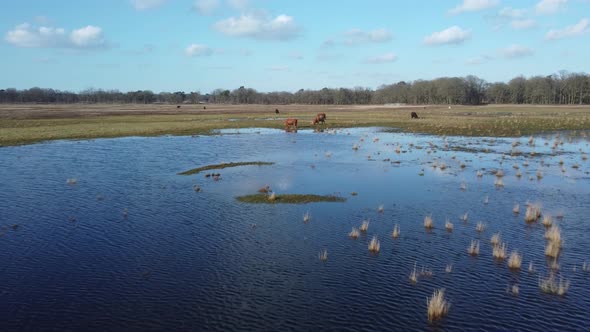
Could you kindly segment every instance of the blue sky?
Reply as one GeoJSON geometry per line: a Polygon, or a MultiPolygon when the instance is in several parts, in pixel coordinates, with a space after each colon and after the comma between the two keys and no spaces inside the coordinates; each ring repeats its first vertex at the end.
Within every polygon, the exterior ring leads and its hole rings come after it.
{"type": "Polygon", "coordinates": [[[459,0],[399,1],[388,0],[342,1],[220,0],[54,0],[3,0],[0,12],[0,88],[14,87],[21,89],[35,86],[75,91],[90,88],[129,90],[148,89],[155,91],[198,91],[205,93],[218,88],[234,89],[242,85],[262,91],[292,91],[330,87],[376,87],[402,80],[430,79],[445,76],[476,75],[489,81],[506,81],[518,75],[548,75],[562,70],[590,73],[590,0],[459,0]]]}

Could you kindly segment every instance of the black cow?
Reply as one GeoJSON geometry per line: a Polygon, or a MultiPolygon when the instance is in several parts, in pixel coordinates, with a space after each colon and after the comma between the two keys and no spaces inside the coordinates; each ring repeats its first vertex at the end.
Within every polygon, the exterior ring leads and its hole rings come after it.
{"type": "Polygon", "coordinates": [[[179,105],[177,105],[177,109],[180,108],[182,107],[179,105]]]}
{"type": "Polygon", "coordinates": [[[279,114],[280,113],[278,109],[275,109],[275,114],[279,114]]]}
{"type": "Polygon", "coordinates": [[[419,118],[416,112],[411,112],[411,118],[414,119],[419,119],[419,118]]]}

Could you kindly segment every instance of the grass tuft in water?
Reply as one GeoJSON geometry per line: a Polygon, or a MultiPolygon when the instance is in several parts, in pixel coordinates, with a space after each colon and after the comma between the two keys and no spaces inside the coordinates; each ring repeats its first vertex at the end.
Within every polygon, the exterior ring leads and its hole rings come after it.
{"type": "Polygon", "coordinates": [[[516,270],[521,268],[522,260],[522,256],[516,251],[512,251],[510,254],[508,261],[508,266],[511,270],[512,269],[516,270]]]}
{"type": "Polygon", "coordinates": [[[549,214],[545,214],[543,217],[542,221],[542,225],[546,227],[551,227],[553,223],[552,218],[553,217],[549,214]]]}
{"type": "Polygon", "coordinates": [[[241,196],[235,197],[238,201],[246,203],[260,204],[267,203],[274,204],[272,203],[295,204],[304,204],[318,202],[345,202],[346,198],[341,197],[337,196],[327,195],[301,194],[285,194],[277,195],[273,192],[269,197],[265,194],[257,194],[241,196]]]}
{"type": "Polygon", "coordinates": [[[445,228],[448,232],[452,232],[454,227],[453,223],[452,223],[448,218],[445,223],[445,228]]]}
{"type": "Polygon", "coordinates": [[[370,220],[363,220],[363,221],[359,229],[360,231],[364,233],[367,232],[369,226],[370,220]]]}
{"type": "Polygon", "coordinates": [[[352,239],[356,239],[358,238],[360,234],[359,230],[354,227],[352,227],[352,229],[350,233],[347,235],[352,239]]]}
{"type": "Polygon", "coordinates": [[[527,207],[525,215],[525,220],[527,223],[536,222],[541,216],[541,208],[540,204],[529,204],[527,207]]]}
{"type": "Polygon", "coordinates": [[[431,321],[437,320],[445,316],[448,312],[450,307],[450,303],[448,303],[444,296],[445,289],[441,289],[435,291],[431,297],[431,298],[427,300],[427,304],[428,310],[427,312],[428,316],[428,320],[431,321]]]}
{"type": "Polygon", "coordinates": [[[500,260],[504,260],[506,257],[506,245],[505,243],[501,243],[501,244],[494,246],[493,247],[493,257],[496,259],[500,260]]]}
{"type": "Polygon", "coordinates": [[[392,236],[395,240],[396,239],[399,237],[400,233],[400,228],[398,224],[397,223],[394,227],[392,234],[392,236]]]}
{"type": "Polygon", "coordinates": [[[328,258],[328,254],[327,249],[323,249],[323,250],[319,252],[318,257],[320,260],[321,261],[326,262],[328,258]]]}
{"type": "Polygon", "coordinates": [[[546,278],[539,278],[539,287],[544,293],[556,295],[560,296],[564,296],[569,288],[570,282],[560,277],[558,281],[553,273],[549,273],[551,274],[546,278]]]}
{"type": "Polygon", "coordinates": [[[265,162],[258,161],[254,162],[234,162],[209,165],[197,168],[192,169],[184,172],[178,173],[178,175],[189,175],[196,174],[203,171],[215,169],[222,169],[232,167],[244,166],[253,165],[260,165],[258,166],[267,165],[273,165],[275,162],[265,162]]]}
{"type": "Polygon", "coordinates": [[[471,256],[475,256],[479,255],[480,247],[480,245],[479,240],[471,240],[470,246],[468,247],[467,251],[471,256]]]}
{"type": "Polygon", "coordinates": [[[305,214],[304,212],[303,220],[305,224],[306,223],[310,221],[311,219],[311,214],[308,210],[305,214]]]}
{"type": "Polygon", "coordinates": [[[500,243],[501,239],[501,235],[498,231],[498,233],[493,234],[490,240],[491,245],[494,246],[498,245],[500,243]]]}
{"type": "Polygon", "coordinates": [[[431,216],[429,215],[424,218],[424,227],[428,230],[432,229],[434,227],[433,222],[433,220],[431,216]]]}
{"type": "Polygon", "coordinates": [[[368,248],[370,252],[374,253],[378,253],[380,250],[380,243],[376,236],[373,236],[373,237],[369,243],[368,248]]]}

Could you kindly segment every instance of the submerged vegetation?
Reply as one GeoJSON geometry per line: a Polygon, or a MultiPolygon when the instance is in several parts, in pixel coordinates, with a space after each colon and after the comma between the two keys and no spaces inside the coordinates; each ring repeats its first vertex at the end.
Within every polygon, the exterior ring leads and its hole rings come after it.
{"type": "Polygon", "coordinates": [[[226,168],[243,166],[256,165],[260,166],[265,165],[273,165],[273,162],[266,162],[256,161],[254,162],[237,162],[223,163],[211,165],[204,166],[185,171],[177,174],[180,175],[190,175],[199,173],[203,171],[215,169],[222,169],[226,168]]]}
{"type": "Polygon", "coordinates": [[[277,203],[290,204],[302,204],[320,202],[345,202],[346,198],[330,195],[301,194],[276,194],[274,193],[269,196],[265,194],[255,194],[235,197],[239,202],[260,204],[264,203],[271,204],[277,203]]]}

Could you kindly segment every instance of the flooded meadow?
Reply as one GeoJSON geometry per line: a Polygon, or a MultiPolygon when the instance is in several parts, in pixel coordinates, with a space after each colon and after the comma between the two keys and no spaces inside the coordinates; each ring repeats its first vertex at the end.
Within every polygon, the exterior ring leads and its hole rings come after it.
{"type": "Polygon", "coordinates": [[[590,307],[590,182],[589,139],[586,132],[553,132],[534,136],[506,138],[420,135],[370,128],[289,132],[273,129],[222,129],[214,135],[139,137],[71,141],[67,140],[0,148],[0,327],[4,330],[339,330],[362,331],[387,330],[498,330],[513,331],[582,330],[587,326],[586,309],[590,307]],[[183,173],[202,166],[244,162],[230,167],[183,173]],[[319,199],[309,202],[286,199],[298,195],[319,199]],[[237,199],[256,194],[263,199],[255,202],[237,199]]]}

